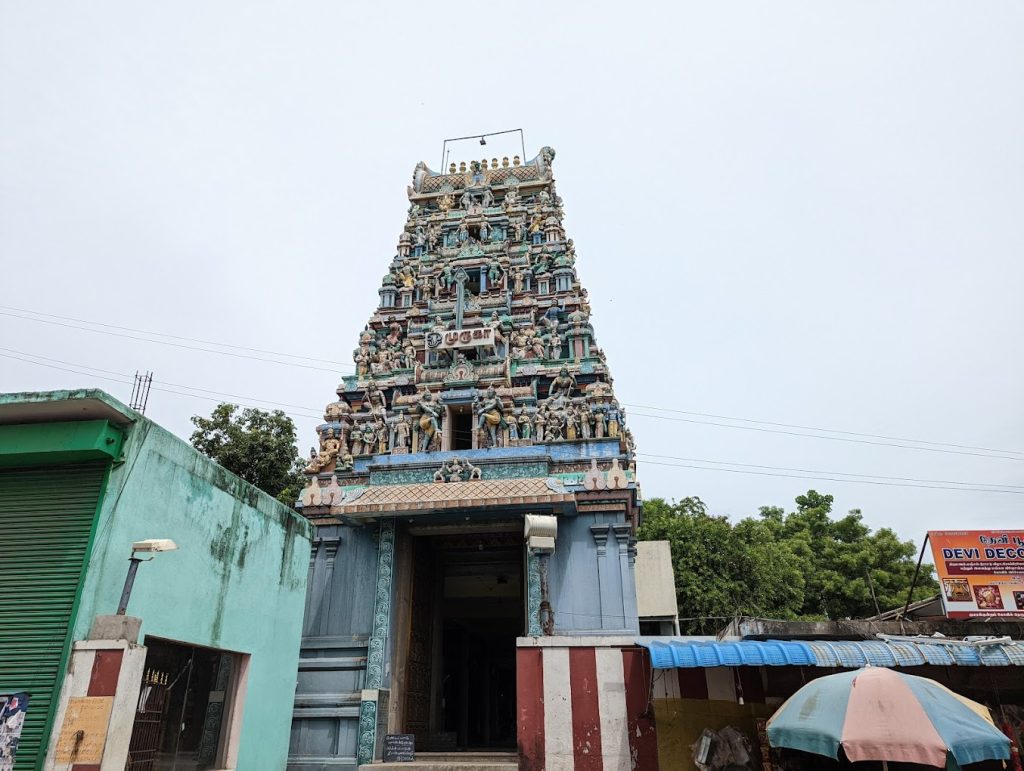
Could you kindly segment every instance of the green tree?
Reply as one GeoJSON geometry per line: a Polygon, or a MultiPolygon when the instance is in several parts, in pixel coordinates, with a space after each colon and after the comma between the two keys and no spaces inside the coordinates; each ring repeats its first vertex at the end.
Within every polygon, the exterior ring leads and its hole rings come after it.
{"type": "MultiPolygon", "coordinates": [[[[872,533],[857,509],[838,519],[831,518],[833,497],[811,490],[796,498],[796,510],[788,514],[780,507],[761,507],[759,515],[732,523],[726,517],[710,515],[699,497],[671,503],[655,498],[644,504],[644,521],[637,536],[642,540],[668,540],[671,546],[680,617],[698,620],[680,623],[688,634],[722,627],[721,619],[740,614],[777,618],[852,618],[869,616],[902,605],[912,580],[918,554],[912,541],[902,541],[887,527],[872,533]],[[718,618],[711,624],[700,620],[718,618]]],[[[938,590],[929,566],[923,567],[913,599],[928,597],[938,590]]]]}
{"type": "Polygon", "coordinates": [[[210,417],[194,416],[190,419],[196,427],[189,440],[195,448],[238,476],[290,506],[296,501],[303,484],[302,469],[304,465],[296,450],[296,433],[293,421],[279,409],[269,412],[252,408],[239,409],[236,404],[223,403],[214,408],[210,417]]]}
{"type": "MultiPolygon", "coordinates": [[[[901,541],[892,529],[882,528],[874,532],[863,522],[862,512],[857,508],[837,520],[831,517],[833,497],[811,490],[796,498],[797,509],[782,520],[782,532],[806,565],[807,590],[805,602],[800,614],[805,617],[846,618],[865,617],[903,605],[912,582],[916,565],[917,549],[912,541],[901,541]]],[[[938,587],[929,565],[923,567],[912,599],[921,599],[936,593],[938,587]]]]}
{"type": "Polygon", "coordinates": [[[644,506],[644,520],[639,533],[641,540],[668,540],[671,546],[680,616],[682,630],[686,633],[710,632],[722,626],[722,619],[739,615],[753,615],[789,618],[795,616],[803,602],[803,577],[786,545],[775,539],[768,525],[750,520],[735,528],[726,517],[709,515],[704,504],[699,498],[685,498],[680,502],[667,503],[661,499],[648,500],[644,506]]]}

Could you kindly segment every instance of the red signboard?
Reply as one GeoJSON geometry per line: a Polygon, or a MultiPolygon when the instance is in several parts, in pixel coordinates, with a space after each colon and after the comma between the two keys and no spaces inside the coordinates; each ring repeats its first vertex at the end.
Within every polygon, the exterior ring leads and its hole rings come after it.
{"type": "Polygon", "coordinates": [[[987,531],[932,531],[928,534],[941,587],[943,605],[949,618],[1024,617],[1024,531],[987,531]]]}

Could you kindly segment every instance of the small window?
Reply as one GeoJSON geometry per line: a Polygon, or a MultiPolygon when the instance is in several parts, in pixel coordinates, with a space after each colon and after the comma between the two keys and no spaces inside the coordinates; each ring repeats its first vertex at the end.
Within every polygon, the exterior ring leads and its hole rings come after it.
{"type": "Polygon", "coordinates": [[[449,420],[451,420],[451,450],[462,450],[473,449],[473,415],[471,409],[467,404],[449,408],[449,420]]]}

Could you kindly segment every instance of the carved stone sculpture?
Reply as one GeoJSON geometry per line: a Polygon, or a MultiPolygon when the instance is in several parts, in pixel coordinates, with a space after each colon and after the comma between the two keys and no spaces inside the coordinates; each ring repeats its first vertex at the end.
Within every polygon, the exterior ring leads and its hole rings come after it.
{"type": "Polygon", "coordinates": [[[333,429],[328,429],[326,435],[322,438],[319,452],[312,456],[309,464],[305,470],[308,473],[319,473],[323,471],[332,471],[342,443],[337,439],[333,429]]]}
{"type": "Polygon", "coordinates": [[[549,387],[548,398],[548,404],[560,406],[572,393],[576,386],[575,378],[571,375],[567,367],[563,366],[560,370],[558,375],[552,381],[549,387]]]}
{"type": "Polygon", "coordinates": [[[477,426],[488,438],[490,447],[498,446],[498,430],[508,426],[504,417],[504,406],[494,387],[489,387],[478,405],[478,413],[477,426]]]}
{"type": "Polygon", "coordinates": [[[475,466],[467,460],[456,457],[445,461],[439,469],[434,473],[433,480],[436,483],[460,482],[471,480],[480,480],[482,476],[480,468],[475,466]]]}
{"type": "Polygon", "coordinates": [[[407,448],[409,444],[411,426],[409,420],[405,415],[400,415],[395,426],[395,435],[394,446],[398,448],[407,448]]]}
{"type": "Polygon", "coordinates": [[[431,452],[431,446],[439,435],[441,428],[441,406],[433,401],[433,396],[429,390],[425,390],[416,406],[416,411],[419,416],[417,427],[419,438],[418,450],[422,452],[431,452]]]}

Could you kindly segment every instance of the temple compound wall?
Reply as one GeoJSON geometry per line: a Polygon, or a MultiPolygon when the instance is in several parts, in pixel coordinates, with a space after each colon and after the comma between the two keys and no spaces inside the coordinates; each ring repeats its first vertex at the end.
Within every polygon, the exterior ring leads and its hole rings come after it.
{"type": "MultiPolygon", "coordinates": [[[[299,508],[315,527],[289,762],[290,771],[355,768],[379,759],[385,733],[414,734],[418,752],[494,751],[515,754],[522,768],[544,768],[545,758],[561,753],[568,769],[579,749],[570,724],[568,756],[559,744],[566,735],[557,710],[549,708],[538,719],[535,685],[545,677],[544,657],[555,664],[547,684],[556,683],[563,660],[598,672],[621,696],[626,680],[639,678],[632,639],[639,633],[634,579],[635,533],[641,513],[632,442],[603,351],[596,342],[587,295],[577,276],[575,247],[563,230],[563,208],[552,174],[554,151],[545,147],[532,161],[486,159],[436,172],[419,163],[414,172],[408,216],[370,318],[353,352],[354,372],[338,385],[311,451],[299,508]]],[[[632,751],[627,728],[643,711],[626,698],[606,702],[607,742],[624,758],[632,751]]],[[[586,715],[589,702],[562,715],[586,715]]]]}

